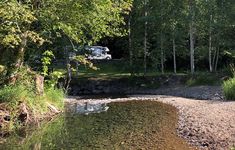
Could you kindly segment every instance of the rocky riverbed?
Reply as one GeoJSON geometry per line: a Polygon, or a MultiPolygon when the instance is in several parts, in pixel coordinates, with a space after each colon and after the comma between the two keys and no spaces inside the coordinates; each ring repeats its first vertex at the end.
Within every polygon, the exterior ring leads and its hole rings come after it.
{"type": "MultiPolygon", "coordinates": [[[[112,98],[92,99],[84,99],[81,97],[70,97],[65,100],[69,103],[83,103],[87,102],[92,103],[108,103],[116,101],[144,100],[154,100],[169,104],[175,106],[178,110],[179,116],[179,120],[178,124],[177,131],[180,137],[184,138],[189,143],[194,146],[196,146],[200,149],[218,150],[222,150],[232,148],[235,144],[235,102],[229,101],[223,101],[221,89],[219,87],[215,88],[211,87],[191,87],[194,91],[187,89],[186,91],[181,87],[176,89],[179,93],[175,92],[169,89],[164,91],[166,95],[157,95],[161,92],[157,91],[149,91],[152,95],[132,95],[125,98],[118,98],[110,99],[112,98]],[[186,98],[187,97],[193,97],[194,99],[185,98],[179,97],[183,93],[187,94],[186,98]],[[165,96],[168,95],[173,95],[173,93],[176,93],[175,96],[165,96]],[[199,100],[203,98],[205,100],[199,100]]],[[[165,94],[163,89],[161,94],[165,94]]]]}

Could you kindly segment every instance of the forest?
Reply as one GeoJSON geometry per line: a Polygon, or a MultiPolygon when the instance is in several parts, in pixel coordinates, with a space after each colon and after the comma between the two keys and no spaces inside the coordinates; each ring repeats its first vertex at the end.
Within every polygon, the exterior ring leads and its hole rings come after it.
{"type": "MultiPolygon", "coordinates": [[[[172,88],[179,82],[185,81],[179,88],[190,89],[192,85],[208,86],[215,95],[223,100],[235,100],[235,0],[230,0],[0,0],[0,130],[6,132],[13,131],[19,127],[44,120],[61,113],[66,109],[65,100],[68,95],[80,96],[78,90],[92,95],[99,94],[111,94],[117,89],[116,94],[132,92],[131,94],[143,93],[159,89],[167,84],[168,88],[172,88]],[[89,53],[85,50],[90,46],[103,46],[109,48],[113,60],[96,61],[88,58],[89,53]],[[95,87],[104,88],[105,92],[95,87]],[[207,85],[209,82],[214,85],[207,85]]],[[[178,96],[176,91],[169,95],[178,96]]],[[[206,99],[212,99],[209,95],[206,99]]]]}
{"type": "Polygon", "coordinates": [[[198,70],[202,70],[212,72],[226,67],[230,64],[234,63],[234,2],[229,0],[225,1],[221,0],[191,1],[186,0],[180,1],[176,0],[168,1],[140,1],[137,0],[133,2],[132,11],[125,17],[126,23],[126,27],[129,32],[128,36],[115,42],[114,48],[120,49],[124,51],[126,58],[130,59],[130,64],[138,64],[139,60],[144,64],[143,68],[153,67],[164,73],[165,70],[172,70],[176,73],[179,70],[190,70],[191,74],[198,70]]]}

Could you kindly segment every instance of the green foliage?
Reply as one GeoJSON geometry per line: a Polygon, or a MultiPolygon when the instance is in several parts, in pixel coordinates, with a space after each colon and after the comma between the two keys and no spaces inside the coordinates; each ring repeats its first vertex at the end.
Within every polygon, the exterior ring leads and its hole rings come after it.
{"type": "Polygon", "coordinates": [[[43,56],[41,60],[42,62],[43,67],[42,65],[42,73],[43,75],[48,77],[48,78],[45,82],[47,86],[47,87],[51,88],[55,88],[55,87],[58,82],[58,80],[64,76],[63,72],[58,71],[54,71],[51,73],[49,73],[49,65],[51,65],[52,59],[55,58],[55,57],[52,51],[48,50],[47,50],[42,54],[43,56]]]}
{"type": "Polygon", "coordinates": [[[20,85],[8,85],[10,86],[5,86],[0,89],[0,103],[7,102],[15,103],[16,104],[21,101],[22,101],[26,100],[24,98],[26,97],[31,98],[31,96],[28,96],[32,93],[28,93],[31,91],[27,91],[27,90],[24,86],[20,85]]]}
{"type": "Polygon", "coordinates": [[[0,2],[0,18],[2,22],[0,28],[0,43],[4,45],[5,46],[13,48],[18,48],[16,47],[22,44],[23,37],[24,38],[28,39],[37,44],[42,45],[44,41],[37,33],[31,30],[30,31],[30,26],[33,22],[37,20],[33,11],[32,12],[30,8],[28,5],[24,5],[19,3],[15,1],[6,1],[8,2],[3,1],[5,2],[0,2]]]}
{"type": "Polygon", "coordinates": [[[100,1],[94,0],[80,1],[60,0],[56,1],[52,0],[44,1],[44,6],[40,10],[40,14],[39,19],[47,32],[51,32],[52,28],[54,33],[55,31],[57,36],[65,35],[77,42],[80,43],[90,44],[99,41],[102,37],[109,36],[121,36],[126,34],[125,30],[122,26],[125,24],[124,20],[124,15],[122,14],[127,14],[129,11],[133,0],[121,0],[117,1],[109,0],[104,0],[100,1]],[[63,9],[63,11],[60,10],[63,9]]]}
{"type": "Polygon", "coordinates": [[[224,81],[223,86],[223,91],[226,99],[229,100],[235,100],[235,77],[232,78],[226,81],[224,81]]]}
{"type": "MultiPolygon", "coordinates": [[[[132,0],[121,0],[117,1],[109,0],[100,1],[94,0],[80,1],[60,0],[54,1],[56,0],[39,1],[35,2],[30,0],[28,1],[14,1],[9,0],[0,2],[0,18],[1,22],[0,31],[0,43],[8,49],[5,51],[14,50],[11,55],[15,57],[9,57],[8,63],[10,62],[13,67],[14,63],[16,67],[22,66],[22,62],[24,61],[24,54],[29,51],[33,47],[37,48],[46,42],[45,47],[51,44],[54,49],[56,47],[53,42],[57,40],[56,38],[68,39],[70,41],[74,41],[80,44],[90,44],[96,42],[106,36],[121,36],[126,35],[126,31],[124,28],[125,23],[124,20],[124,15],[130,11],[132,0]],[[10,60],[14,60],[11,63],[10,60]]],[[[47,76],[48,70],[47,66],[48,64],[48,59],[44,60],[43,74],[47,76]]],[[[94,67],[90,64],[87,64],[91,67],[94,67]]]]}
{"type": "Polygon", "coordinates": [[[16,75],[17,81],[13,84],[1,86],[0,87],[0,103],[6,103],[7,106],[11,113],[13,118],[16,117],[17,114],[19,110],[19,106],[22,102],[26,105],[29,110],[31,117],[40,117],[40,115],[48,112],[48,103],[57,107],[58,108],[62,109],[63,107],[63,102],[64,94],[63,90],[55,89],[57,88],[49,89],[45,89],[45,92],[43,96],[37,94],[36,90],[36,86],[35,79],[36,73],[31,71],[28,67],[22,67],[18,73],[16,75]]]}
{"type": "Polygon", "coordinates": [[[75,56],[74,60],[79,62],[81,64],[87,66],[91,69],[93,70],[97,70],[98,68],[95,66],[94,66],[92,62],[88,60],[87,59],[85,56],[81,55],[76,55],[78,56],[75,56]]]}
{"type": "Polygon", "coordinates": [[[55,88],[56,84],[57,84],[59,79],[65,76],[64,75],[62,72],[58,71],[53,71],[55,72],[50,73],[49,78],[49,80],[46,80],[46,82],[47,86],[51,88],[55,88]]]}
{"type": "Polygon", "coordinates": [[[1,109],[5,109],[10,112],[11,117],[10,126],[9,126],[3,129],[9,131],[17,128],[21,126],[18,124],[18,120],[17,119],[21,110],[20,104],[24,104],[26,106],[28,118],[38,120],[36,119],[41,119],[41,117],[46,117],[41,115],[43,115],[49,112],[48,105],[52,105],[56,107],[58,110],[62,110],[64,106],[64,100],[63,102],[64,97],[64,93],[62,90],[56,89],[47,89],[44,95],[42,96],[35,94],[35,92],[30,90],[26,87],[22,85],[18,84],[14,85],[10,85],[0,88],[0,103],[4,103],[7,104],[3,106],[7,106],[1,109]]]}
{"type": "MultiPolygon", "coordinates": [[[[176,55],[177,68],[185,69],[189,67],[188,61],[190,60],[188,49],[190,48],[189,41],[189,24],[192,19],[192,14],[194,15],[193,24],[195,28],[193,33],[196,40],[194,45],[195,49],[195,62],[196,70],[201,70],[199,68],[206,68],[216,71],[217,68],[221,68],[229,62],[228,64],[233,62],[223,56],[224,51],[228,51],[229,56],[234,53],[235,46],[233,41],[234,41],[234,18],[230,15],[234,13],[235,3],[230,0],[223,1],[211,0],[192,0],[193,6],[193,12],[189,12],[189,6],[190,4],[188,0],[168,0],[162,1],[150,0],[146,1],[140,0],[134,0],[132,10],[127,21],[130,21],[130,36],[124,45],[128,45],[129,43],[130,49],[129,50],[131,55],[133,52],[133,62],[139,62],[140,58],[143,59],[144,55],[144,26],[146,21],[148,22],[147,27],[147,48],[149,53],[148,58],[148,67],[151,65],[158,69],[161,68],[161,64],[162,59],[166,69],[173,68],[173,59],[172,55],[174,50],[176,55]],[[147,17],[143,14],[147,11],[148,15],[147,17]],[[143,5],[145,1],[147,4],[143,5]],[[210,67],[208,66],[210,61],[210,67]]],[[[138,66],[134,66],[138,68],[138,66]]]]}
{"type": "Polygon", "coordinates": [[[230,64],[232,75],[233,73],[233,78],[230,79],[226,81],[225,80],[223,84],[223,88],[224,94],[226,99],[231,100],[235,100],[235,68],[233,64],[231,66],[230,64]]]}
{"type": "Polygon", "coordinates": [[[43,64],[42,69],[42,74],[45,76],[49,75],[48,74],[48,67],[51,63],[53,58],[55,57],[52,51],[48,50],[47,50],[41,55],[43,56],[41,60],[42,62],[42,66],[43,64]]]}
{"type": "MultiPolygon", "coordinates": [[[[0,103],[3,102],[7,102],[17,104],[17,102],[24,101],[25,99],[23,98],[27,97],[31,99],[32,97],[33,99],[32,92],[33,90],[34,92],[34,73],[30,71],[31,70],[27,67],[22,67],[19,72],[15,75],[15,77],[17,80],[15,84],[11,85],[4,85],[0,86],[0,103]]],[[[0,79],[5,80],[5,73],[1,78],[1,72],[0,74],[0,79]]],[[[0,82],[0,84],[3,84],[1,81],[0,82]]]]}

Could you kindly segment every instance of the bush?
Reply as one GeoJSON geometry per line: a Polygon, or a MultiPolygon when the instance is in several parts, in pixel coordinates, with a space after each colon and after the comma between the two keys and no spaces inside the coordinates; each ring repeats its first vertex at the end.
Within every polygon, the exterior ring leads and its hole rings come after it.
{"type": "Polygon", "coordinates": [[[235,100],[235,77],[233,77],[233,78],[226,81],[224,81],[223,86],[223,91],[226,99],[229,100],[235,100]]]}

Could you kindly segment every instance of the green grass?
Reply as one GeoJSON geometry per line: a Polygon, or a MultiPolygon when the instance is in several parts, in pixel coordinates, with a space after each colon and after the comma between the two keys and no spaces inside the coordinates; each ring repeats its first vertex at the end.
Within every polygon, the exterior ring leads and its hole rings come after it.
{"type": "Polygon", "coordinates": [[[10,85],[0,88],[0,103],[8,103],[9,105],[17,107],[18,104],[23,102],[24,103],[28,105],[31,109],[36,110],[40,112],[46,111],[46,102],[52,103],[60,108],[64,107],[63,106],[63,103],[64,93],[62,90],[58,89],[45,89],[45,93],[43,96],[37,95],[34,91],[34,90],[19,84],[14,84],[16,85],[10,85]]]}
{"type": "MultiPolygon", "coordinates": [[[[99,70],[93,70],[81,65],[78,69],[79,71],[78,76],[75,71],[73,74],[74,77],[85,78],[116,78],[129,77],[133,75],[136,76],[144,76],[144,70],[142,66],[142,64],[136,65],[134,66],[137,66],[137,69],[133,69],[135,70],[134,74],[131,74],[131,69],[127,60],[110,60],[108,61],[99,61],[93,62],[94,64],[98,69],[99,70]]],[[[161,75],[160,71],[159,73],[155,68],[148,68],[147,72],[146,72],[145,76],[154,76],[161,75]]],[[[63,69],[59,68],[56,69],[56,70],[64,72],[63,69]]],[[[172,74],[171,72],[167,72],[164,74],[169,75],[167,74],[172,74]]],[[[75,68],[75,66],[72,67],[75,68]]]]}
{"type": "Polygon", "coordinates": [[[24,85],[20,84],[16,84],[14,85],[10,85],[0,88],[0,104],[5,104],[2,106],[6,107],[1,109],[5,109],[10,113],[11,118],[15,118],[10,121],[10,126],[5,126],[7,127],[3,129],[9,131],[10,131],[18,127],[19,127],[18,121],[17,118],[19,117],[22,107],[21,109],[21,104],[25,104],[28,113],[28,117],[32,119],[37,119],[41,118],[46,116],[43,116],[49,112],[48,103],[51,105],[55,106],[58,110],[62,110],[62,109],[64,105],[63,98],[64,100],[64,93],[62,90],[56,89],[45,89],[45,92],[43,96],[37,95],[35,91],[24,85]]]}
{"type": "MultiPolygon", "coordinates": [[[[123,60],[124,61],[112,61],[98,62],[94,62],[94,65],[99,69],[97,70],[93,70],[86,67],[82,66],[79,67],[79,75],[77,76],[82,77],[116,77],[122,76],[125,77],[130,76],[131,74],[128,67],[129,66],[127,62],[123,60]]],[[[75,76],[75,72],[73,75],[75,76]]]]}
{"type": "Polygon", "coordinates": [[[226,81],[224,81],[223,86],[223,91],[226,99],[229,100],[235,100],[235,77],[232,78],[226,81]]]}
{"type": "Polygon", "coordinates": [[[0,89],[0,103],[5,103],[3,102],[12,103],[16,103],[21,101],[25,101],[26,99],[30,99],[34,96],[30,95],[32,94],[30,90],[28,90],[22,85],[8,85],[10,86],[5,86],[0,89]]]}
{"type": "MultiPolygon", "coordinates": [[[[177,76],[185,76],[185,81],[181,84],[185,84],[188,86],[210,85],[221,85],[222,83],[218,74],[210,73],[204,71],[200,71],[196,72],[193,76],[188,72],[182,72],[182,71],[175,74],[171,71],[165,71],[164,75],[155,68],[148,68],[147,72],[144,76],[144,71],[142,65],[143,64],[136,65],[138,70],[133,74],[131,74],[131,72],[128,61],[124,60],[112,60],[108,61],[100,61],[94,62],[94,65],[98,68],[100,69],[96,70],[93,70],[85,67],[81,65],[78,70],[78,74],[75,73],[77,72],[73,72],[73,77],[76,78],[85,80],[89,79],[102,80],[109,80],[127,78],[134,81],[134,82],[138,82],[139,81],[134,79],[145,76],[146,77],[150,77],[154,78],[157,77],[166,76],[167,77],[172,75],[177,76]]],[[[154,83],[155,84],[150,84],[144,85],[146,83],[141,83],[137,85],[141,85],[141,84],[148,88],[154,88],[159,86],[154,83]]],[[[56,68],[58,69],[55,70],[63,71],[64,70],[56,68]]],[[[132,81],[130,81],[131,85],[132,81]]]]}
{"type": "Polygon", "coordinates": [[[45,91],[44,100],[50,103],[51,103],[57,107],[57,108],[62,109],[64,106],[64,99],[65,95],[63,90],[61,89],[54,88],[56,89],[51,88],[50,89],[46,89],[45,91]]]}
{"type": "Polygon", "coordinates": [[[198,73],[192,76],[186,81],[186,85],[188,86],[192,86],[207,85],[220,85],[221,83],[221,82],[218,76],[214,74],[208,73],[198,73]]]}

